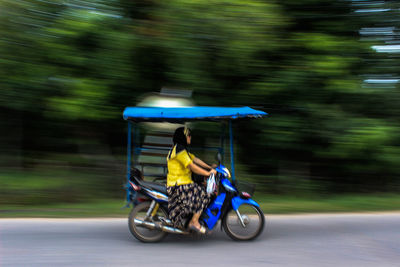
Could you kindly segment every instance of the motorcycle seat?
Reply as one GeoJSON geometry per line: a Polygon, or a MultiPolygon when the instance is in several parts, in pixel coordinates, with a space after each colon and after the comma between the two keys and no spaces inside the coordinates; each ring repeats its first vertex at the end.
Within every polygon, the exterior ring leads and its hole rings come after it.
{"type": "Polygon", "coordinates": [[[166,195],[167,193],[167,189],[165,185],[160,183],[144,181],[140,181],[141,185],[144,187],[152,189],[157,191],[166,195]]]}

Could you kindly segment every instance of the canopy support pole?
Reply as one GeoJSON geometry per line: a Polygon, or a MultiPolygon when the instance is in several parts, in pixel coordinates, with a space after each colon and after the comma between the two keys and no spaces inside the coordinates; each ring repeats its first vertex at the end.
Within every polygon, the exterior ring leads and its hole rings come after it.
{"type": "Polygon", "coordinates": [[[225,148],[224,146],[225,142],[224,134],[225,136],[225,125],[224,121],[221,125],[221,130],[220,141],[220,145],[219,152],[221,155],[221,163],[224,164],[224,160],[225,148]]]}
{"type": "Polygon", "coordinates": [[[230,151],[231,167],[231,171],[232,181],[235,181],[235,176],[234,159],[234,155],[233,138],[232,121],[233,120],[229,120],[229,125],[230,143],[230,151]]]}
{"type": "Polygon", "coordinates": [[[127,140],[127,171],[126,175],[127,181],[126,187],[127,193],[126,199],[127,197],[127,205],[128,207],[131,201],[129,186],[130,176],[131,165],[132,147],[132,122],[128,121],[127,140]]]}

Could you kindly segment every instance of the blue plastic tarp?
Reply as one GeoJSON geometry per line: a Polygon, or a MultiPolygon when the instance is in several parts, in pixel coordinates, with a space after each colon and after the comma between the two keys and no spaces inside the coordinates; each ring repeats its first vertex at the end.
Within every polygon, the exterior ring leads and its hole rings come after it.
{"type": "Polygon", "coordinates": [[[123,113],[123,118],[126,120],[156,122],[162,121],[169,122],[174,122],[196,120],[225,120],[234,119],[255,118],[259,118],[268,115],[267,113],[247,107],[218,107],[197,106],[193,107],[127,107],[123,113]]]}

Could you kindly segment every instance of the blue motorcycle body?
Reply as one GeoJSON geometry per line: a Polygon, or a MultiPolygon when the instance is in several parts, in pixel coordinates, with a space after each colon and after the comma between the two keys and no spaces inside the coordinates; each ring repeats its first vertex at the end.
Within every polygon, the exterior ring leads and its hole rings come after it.
{"type": "Polygon", "coordinates": [[[207,208],[204,212],[204,216],[201,217],[207,227],[211,230],[216,224],[230,209],[237,210],[243,204],[247,204],[259,207],[258,203],[252,199],[246,199],[239,196],[237,188],[232,184],[228,178],[229,173],[223,165],[219,165],[216,169],[221,175],[220,183],[224,188],[226,192],[220,193],[207,208]],[[230,195],[231,197],[226,196],[230,195]],[[225,205],[225,209],[223,208],[225,205]]]}

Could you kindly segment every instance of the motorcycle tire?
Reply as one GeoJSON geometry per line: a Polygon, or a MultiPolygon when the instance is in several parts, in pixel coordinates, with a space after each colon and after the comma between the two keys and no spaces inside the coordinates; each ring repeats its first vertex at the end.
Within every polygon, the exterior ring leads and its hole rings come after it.
{"type": "Polygon", "coordinates": [[[162,207],[160,205],[156,214],[153,218],[153,220],[145,220],[146,214],[151,204],[150,200],[139,204],[132,209],[130,213],[128,221],[129,229],[132,235],[140,241],[146,243],[153,243],[161,241],[162,239],[166,237],[168,233],[162,231],[158,229],[150,229],[144,226],[139,226],[134,223],[134,219],[143,220],[156,223],[162,223],[158,218],[159,216],[163,216],[164,218],[168,218],[168,212],[162,207]]]}
{"type": "Polygon", "coordinates": [[[239,211],[243,219],[245,226],[243,227],[237,214],[233,209],[226,213],[223,219],[222,223],[224,230],[230,238],[236,241],[247,241],[252,240],[259,236],[262,232],[264,228],[265,221],[265,217],[262,211],[259,207],[253,205],[247,204],[243,204],[239,207],[239,211]]]}

